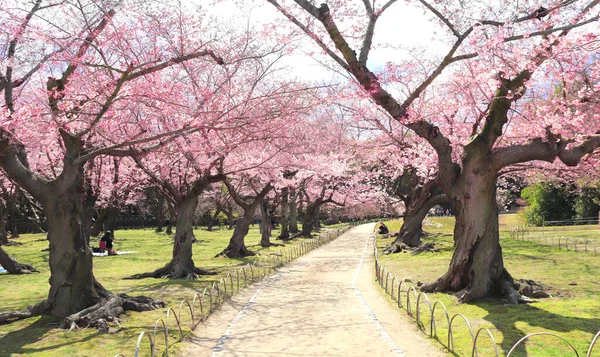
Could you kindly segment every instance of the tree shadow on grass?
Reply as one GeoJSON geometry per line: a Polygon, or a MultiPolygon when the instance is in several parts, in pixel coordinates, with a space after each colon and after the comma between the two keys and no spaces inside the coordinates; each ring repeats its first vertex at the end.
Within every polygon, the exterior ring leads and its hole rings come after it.
{"type": "MultiPolygon", "coordinates": [[[[45,336],[52,330],[57,329],[61,321],[60,319],[52,316],[42,316],[28,319],[21,322],[16,322],[14,324],[23,323],[27,325],[22,328],[18,328],[5,334],[0,336],[0,356],[10,356],[14,354],[33,355],[44,352],[53,351],[72,344],[87,341],[95,337],[102,332],[92,330],[93,334],[88,332],[85,336],[79,335],[75,332],[70,333],[68,342],[64,342],[61,338],[55,343],[49,343],[45,336]],[[44,346],[39,346],[38,342],[44,338],[44,346]],[[31,324],[26,322],[32,319],[38,319],[31,324]]],[[[56,355],[62,354],[57,352],[56,355]]]]}
{"type": "MultiPolygon", "coordinates": [[[[506,355],[521,338],[529,334],[519,328],[519,324],[526,324],[533,327],[537,327],[535,331],[541,331],[554,333],[564,338],[561,333],[580,331],[594,335],[600,330],[600,318],[584,318],[553,313],[529,304],[512,305],[508,306],[499,303],[495,300],[484,300],[472,303],[489,313],[483,319],[492,323],[497,330],[501,331],[504,337],[500,346],[506,355]]],[[[557,338],[547,336],[543,337],[535,337],[520,344],[510,357],[523,357],[528,356],[525,347],[537,343],[547,344],[551,343],[558,347],[553,347],[560,351],[566,351],[560,353],[571,353],[564,356],[575,355],[566,343],[557,338]]],[[[581,341],[569,340],[565,339],[576,348],[580,354],[585,353],[592,339],[581,341]]]]}

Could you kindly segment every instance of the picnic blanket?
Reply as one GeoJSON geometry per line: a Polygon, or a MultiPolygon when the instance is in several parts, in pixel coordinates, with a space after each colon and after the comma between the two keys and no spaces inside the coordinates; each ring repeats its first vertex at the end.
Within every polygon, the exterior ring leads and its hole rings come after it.
{"type": "MultiPolygon", "coordinates": [[[[93,256],[98,257],[102,257],[109,256],[107,251],[100,253],[92,252],[93,256]]],[[[134,254],[138,252],[133,251],[116,251],[117,255],[121,255],[134,254]]]]}

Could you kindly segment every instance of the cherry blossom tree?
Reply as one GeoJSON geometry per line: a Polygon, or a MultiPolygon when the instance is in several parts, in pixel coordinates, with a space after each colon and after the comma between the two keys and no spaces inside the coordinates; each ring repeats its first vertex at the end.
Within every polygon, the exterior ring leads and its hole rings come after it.
{"type": "Polygon", "coordinates": [[[271,182],[262,183],[258,180],[254,178],[250,178],[246,173],[238,179],[236,185],[228,180],[223,181],[229,193],[236,204],[242,208],[243,214],[237,219],[232,236],[228,245],[219,255],[231,258],[243,257],[247,256],[254,255],[253,251],[248,250],[245,244],[245,238],[249,231],[250,226],[254,218],[257,209],[263,202],[268,193],[273,189],[271,182]]]}
{"type": "Polygon", "coordinates": [[[425,0],[416,1],[435,22],[447,30],[436,39],[446,43],[444,56],[416,56],[388,63],[382,71],[367,63],[377,38],[376,25],[385,13],[403,4],[392,0],[382,4],[366,1],[315,4],[305,0],[294,0],[294,5],[273,0],[268,0],[292,23],[306,33],[336,65],[350,73],[362,92],[398,122],[427,142],[436,151],[438,168],[436,181],[450,201],[456,214],[455,249],[448,271],[435,282],[422,286],[423,291],[443,290],[460,291],[461,302],[499,293],[515,304],[519,299],[510,274],[504,267],[499,239],[495,194],[497,176],[505,167],[537,160],[552,162],[559,159],[565,166],[576,166],[599,148],[597,103],[583,98],[594,98],[598,90],[597,82],[579,92],[579,100],[556,98],[522,116],[522,109],[540,97],[552,84],[573,81],[585,66],[591,78],[597,78],[598,62],[594,58],[598,29],[598,1],[551,1],[543,7],[534,1],[472,4],[454,0],[430,2],[425,0]],[[404,91],[392,91],[393,83],[399,83],[404,91]],[[307,15],[314,21],[304,21],[307,15]]]}
{"type": "Polygon", "coordinates": [[[41,203],[48,220],[48,236],[50,243],[50,290],[47,299],[20,315],[49,314],[65,318],[63,327],[88,326],[102,327],[126,310],[151,310],[164,304],[144,297],[134,298],[109,292],[94,278],[91,251],[88,244],[93,196],[85,170],[101,155],[128,156],[135,152],[148,152],[168,138],[199,130],[195,118],[177,115],[188,100],[179,93],[185,93],[178,79],[185,75],[187,65],[194,65],[194,71],[227,64],[213,52],[211,39],[202,38],[208,31],[198,12],[179,3],[160,2],[127,4],[90,1],[70,3],[37,1],[33,2],[4,2],[0,14],[2,26],[2,71],[0,78],[0,91],[5,95],[0,121],[0,165],[7,175],[41,203]]]}

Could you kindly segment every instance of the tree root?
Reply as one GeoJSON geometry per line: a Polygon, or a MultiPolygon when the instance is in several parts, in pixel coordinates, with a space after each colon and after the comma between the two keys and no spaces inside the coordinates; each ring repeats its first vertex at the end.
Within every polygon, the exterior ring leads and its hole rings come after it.
{"type": "Polygon", "coordinates": [[[214,258],[220,257],[231,258],[236,258],[252,256],[256,256],[257,254],[256,252],[246,249],[244,249],[240,252],[233,252],[227,248],[221,252],[215,255],[214,258]]]}
{"type": "Polygon", "coordinates": [[[442,276],[434,282],[425,283],[420,286],[420,290],[427,293],[440,292],[447,291],[454,292],[453,294],[458,297],[458,303],[466,303],[485,297],[493,296],[495,295],[500,296],[510,304],[528,303],[532,300],[524,299],[515,288],[515,284],[512,278],[508,272],[505,269],[502,274],[496,280],[493,285],[490,287],[485,295],[473,293],[469,287],[455,288],[453,289],[448,279],[447,275],[442,276]]]}
{"type": "Polygon", "coordinates": [[[131,297],[125,294],[121,294],[117,295],[111,294],[108,298],[102,299],[96,304],[77,313],[65,317],[61,327],[70,331],[89,327],[98,329],[104,332],[108,332],[111,325],[119,326],[119,316],[125,311],[148,311],[166,307],[165,301],[156,300],[143,296],[135,297],[131,297]]]}
{"type": "Polygon", "coordinates": [[[272,247],[272,246],[276,246],[285,247],[285,244],[284,244],[269,242],[268,245],[265,245],[261,244],[259,245],[265,248],[272,247]]]}
{"type": "Polygon", "coordinates": [[[149,278],[170,279],[196,279],[203,275],[215,275],[217,272],[211,272],[194,266],[190,267],[174,269],[171,263],[163,267],[158,269],[152,272],[142,273],[123,278],[124,279],[132,279],[130,280],[139,279],[149,278]]]}
{"type": "Polygon", "coordinates": [[[385,247],[382,252],[384,255],[402,252],[409,252],[412,254],[419,254],[425,252],[439,252],[439,249],[435,248],[434,243],[426,243],[421,245],[417,247],[411,247],[401,242],[395,242],[385,247]]]}
{"type": "Polygon", "coordinates": [[[9,240],[9,241],[2,244],[0,245],[5,246],[19,246],[25,244],[21,242],[12,241],[14,240],[9,240]]]}
{"type": "Polygon", "coordinates": [[[47,312],[47,305],[46,301],[44,301],[32,306],[28,306],[25,311],[17,312],[9,312],[0,314],[0,325],[4,324],[8,324],[13,322],[27,318],[41,315],[47,312]]]}

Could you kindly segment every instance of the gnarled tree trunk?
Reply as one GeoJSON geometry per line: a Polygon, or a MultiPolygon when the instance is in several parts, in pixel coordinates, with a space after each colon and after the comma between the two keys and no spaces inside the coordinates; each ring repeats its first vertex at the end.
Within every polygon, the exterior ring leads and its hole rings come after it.
{"type": "Polygon", "coordinates": [[[157,203],[156,225],[157,227],[155,230],[155,232],[159,233],[163,231],[164,209],[165,198],[164,197],[159,191],[157,194],[158,205],[157,203]]]}
{"type": "Polygon", "coordinates": [[[273,187],[269,182],[255,197],[247,198],[252,201],[249,203],[239,195],[228,181],[223,182],[227,187],[232,198],[244,211],[243,215],[237,219],[233,234],[227,247],[220,253],[216,255],[218,256],[222,255],[231,258],[250,256],[256,254],[247,249],[244,240],[248,232],[257,208],[262,202],[266,196],[273,187]]]}
{"type": "Polygon", "coordinates": [[[297,199],[297,195],[298,197],[296,190],[292,188],[290,191],[289,210],[289,215],[290,219],[289,228],[291,234],[296,234],[300,232],[298,226],[298,222],[297,199]]]}
{"type": "Polygon", "coordinates": [[[517,303],[520,297],[514,288],[514,281],[504,267],[501,248],[499,241],[498,218],[496,199],[496,178],[494,173],[484,167],[466,167],[461,179],[455,187],[451,201],[455,212],[456,220],[454,232],[455,250],[448,271],[434,283],[422,286],[423,291],[445,290],[456,291],[461,301],[469,301],[486,296],[498,294],[504,296],[512,303],[517,303]]]}
{"type": "MultiPolygon", "coordinates": [[[[14,201],[10,201],[12,202],[7,202],[6,209],[6,213],[8,217],[8,227],[10,231],[11,235],[11,238],[17,238],[20,236],[17,224],[17,209],[16,209],[14,201]]],[[[13,193],[12,197],[15,201],[17,199],[17,195],[13,193]]]]}
{"type": "Polygon", "coordinates": [[[222,212],[220,208],[217,208],[210,221],[208,224],[207,229],[210,232],[217,221],[218,215],[222,212]]]}
{"type": "Polygon", "coordinates": [[[0,245],[5,245],[9,243],[5,222],[4,210],[4,206],[2,202],[0,202],[0,245]]]}
{"type": "Polygon", "coordinates": [[[39,272],[30,265],[18,263],[17,261],[12,259],[4,249],[0,246],[0,264],[8,273],[13,274],[28,274],[34,272],[39,272]]]}
{"type": "Polygon", "coordinates": [[[386,254],[398,251],[397,246],[401,244],[404,244],[410,247],[417,247],[422,244],[421,237],[423,232],[422,228],[422,224],[430,209],[439,204],[449,202],[445,195],[438,195],[436,196],[430,196],[423,201],[418,201],[408,207],[405,213],[403,223],[396,239],[383,250],[384,254],[386,254]]]}
{"type": "Polygon", "coordinates": [[[193,279],[201,275],[214,274],[205,270],[196,267],[192,258],[193,252],[193,243],[195,239],[193,232],[194,216],[198,203],[198,198],[208,185],[221,177],[210,177],[201,179],[196,181],[186,196],[180,199],[177,208],[176,233],[174,239],[173,255],[171,261],[163,267],[152,272],[133,275],[129,279],[138,279],[151,277],[158,278],[184,278],[193,279]]]}
{"type": "Polygon", "coordinates": [[[302,237],[312,237],[311,232],[313,231],[315,219],[316,209],[320,203],[321,199],[317,199],[316,201],[311,203],[307,205],[304,215],[302,223],[302,229],[300,233],[302,237]]]}
{"type": "Polygon", "coordinates": [[[173,225],[176,220],[176,209],[169,204],[169,218],[165,232],[167,235],[171,235],[173,233],[172,229],[173,225]]]}
{"type": "Polygon", "coordinates": [[[290,214],[289,191],[289,187],[283,187],[281,195],[281,217],[280,224],[281,228],[279,236],[276,238],[279,239],[286,240],[290,238],[290,214]]]}
{"type": "Polygon", "coordinates": [[[120,209],[117,207],[111,205],[105,208],[106,212],[107,211],[103,226],[105,232],[109,231],[113,233],[113,235],[117,228],[117,221],[120,214],[120,209]]]}
{"type": "Polygon", "coordinates": [[[90,235],[96,237],[100,235],[100,232],[102,232],[105,219],[108,212],[105,208],[102,208],[99,213],[97,218],[93,223],[91,228],[90,235]]]}
{"type": "Polygon", "coordinates": [[[227,247],[224,251],[219,254],[231,258],[244,257],[248,256],[255,255],[255,253],[247,249],[245,245],[245,238],[248,233],[254,214],[255,209],[253,210],[245,210],[243,215],[237,219],[232,236],[229,243],[227,247]]]}

